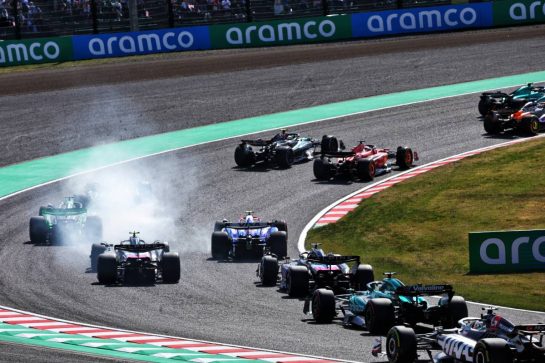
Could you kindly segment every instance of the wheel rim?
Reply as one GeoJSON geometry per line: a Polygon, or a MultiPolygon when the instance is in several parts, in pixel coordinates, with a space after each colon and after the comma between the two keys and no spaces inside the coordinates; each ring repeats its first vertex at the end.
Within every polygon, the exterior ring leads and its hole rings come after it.
{"type": "Polygon", "coordinates": [[[389,339],[387,342],[387,350],[388,356],[392,357],[396,356],[397,350],[397,348],[396,343],[394,339],[389,339]]]}
{"type": "Polygon", "coordinates": [[[531,128],[532,132],[537,133],[539,129],[539,126],[537,121],[536,120],[532,120],[531,124],[531,128]]]}
{"type": "Polygon", "coordinates": [[[375,165],[372,161],[369,165],[369,173],[371,177],[372,175],[372,178],[375,174],[375,165]]]}
{"type": "Polygon", "coordinates": [[[487,361],[485,357],[484,352],[480,351],[476,352],[475,359],[475,363],[486,363],[487,361]]]}
{"type": "Polygon", "coordinates": [[[405,162],[408,164],[406,165],[411,165],[412,163],[412,153],[408,150],[406,150],[405,155],[405,162]]]}

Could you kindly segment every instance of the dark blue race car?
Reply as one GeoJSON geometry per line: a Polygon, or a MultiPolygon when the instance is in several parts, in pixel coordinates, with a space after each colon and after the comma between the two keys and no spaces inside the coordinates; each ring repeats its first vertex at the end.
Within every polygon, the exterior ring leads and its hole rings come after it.
{"type": "Polygon", "coordinates": [[[241,217],[239,222],[230,222],[226,220],[216,222],[212,236],[211,243],[212,258],[219,259],[249,257],[261,257],[266,249],[271,251],[280,256],[285,256],[287,253],[287,225],[285,221],[274,220],[267,222],[263,222],[258,218],[253,216],[253,212],[247,211],[245,217],[241,217]]]}

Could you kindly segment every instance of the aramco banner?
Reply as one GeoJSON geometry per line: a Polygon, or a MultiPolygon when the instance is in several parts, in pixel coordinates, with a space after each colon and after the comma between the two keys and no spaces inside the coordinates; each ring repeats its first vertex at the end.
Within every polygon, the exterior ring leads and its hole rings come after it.
{"type": "Polygon", "coordinates": [[[72,60],[72,37],[43,38],[26,40],[8,41],[0,41],[0,66],[10,66],[32,64],[58,62],[68,61],[72,60]]]}
{"type": "Polygon", "coordinates": [[[526,0],[522,1],[495,1],[493,4],[493,8],[494,26],[501,26],[534,23],[541,23],[545,22],[545,1],[526,0]]]}
{"type": "Polygon", "coordinates": [[[446,31],[470,28],[482,28],[492,26],[492,3],[479,3],[473,4],[406,9],[389,11],[358,13],[352,15],[352,29],[354,38],[363,38],[408,33],[426,33],[438,31],[446,31]]]}
{"type": "Polygon", "coordinates": [[[529,230],[527,231],[470,232],[469,235],[469,261],[471,273],[503,273],[516,272],[545,271],[545,230],[529,230]]]}

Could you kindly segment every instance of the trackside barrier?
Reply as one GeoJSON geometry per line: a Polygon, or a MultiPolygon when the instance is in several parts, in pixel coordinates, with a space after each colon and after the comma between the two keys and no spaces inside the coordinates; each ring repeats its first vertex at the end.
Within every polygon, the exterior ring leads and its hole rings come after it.
{"type": "Polygon", "coordinates": [[[505,0],[430,7],[421,7],[318,17],[275,20],[258,22],[184,27],[121,33],[86,35],[16,41],[0,41],[0,66],[8,66],[134,55],[182,51],[269,46],[312,43],[408,34],[520,25],[535,23],[545,23],[545,1],[535,1],[527,0],[515,2],[505,0]]]}
{"type": "Polygon", "coordinates": [[[470,273],[504,273],[538,271],[545,271],[545,230],[528,230],[524,231],[469,232],[469,251],[470,273]]]}

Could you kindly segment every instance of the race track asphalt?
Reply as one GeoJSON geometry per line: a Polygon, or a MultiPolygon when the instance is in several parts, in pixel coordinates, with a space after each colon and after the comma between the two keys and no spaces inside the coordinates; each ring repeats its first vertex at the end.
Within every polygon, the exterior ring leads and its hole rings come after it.
{"type": "MultiPolygon", "coordinates": [[[[234,168],[233,153],[236,141],[228,140],[135,161],[117,168],[35,189],[0,202],[0,304],[65,319],[190,338],[365,362],[376,361],[370,354],[372,339],[366,332],[344,329],[340,324],[318,325],[309,322],[302,312],[303,301],[288,298],[274,288],[256,286],[255,261],[221,262],[209,260],[209,240],[214,220],[237,217],[250,208],[265,219],[283,218],[289,222],[290,256],[296,256],[297,237],[307,222],[322,208],[346,194],[362,187],[362,183],[319,183],[313,180],[311,163],[296,165],[289,170],[267,169],[244,171],[234,168]],[[173,249],[181,251],[182,279],[177,285],[107,287],[95,284],[95,274],[87,273],[89,246],[34,246],[28,242],[28,220],[42,205],[73,193],[88,180],[106,181],[113,178],[119,182],[118,187],[137,179],[149,180],[154,187],[155,203],[112,206],[104,216],[105,237],[114,241],[141,224],[143,239],[169,238],[173,249]]],[[[269,68],[167,79],[80,87],[0,97],[2,128],[0,139],[4,147],[0,166],[103,142],[123,139],[201,124],[395,91],[542,70],[542,63],[529,61],[543,52],[545,38],[523,40],[505,37],[500,41],[411,51],[411,38],[398,52],[269,68]],[[7,142],[14,135],[21,137],[19,143],[7,142]]],[[[350,145],[361,139],[379,146],[408,145],[419,151],[422,164],[461,152],[501,142],[507,138],[486,138],[476,109],[477,95],[459,97],[375,112],[360,116],[297,127],[295,131],[317,137],[326,134],[336,134],[350,145]]],[[[505,310],[504,315],[518,322],[537,320],[541,315],[505,310]]],[[[34,361],[26,347],[10,345],[9,352],[18,360],[34,361]]],[[[471,315],[479,315],[480,309],[472,306],[471,315]]]]}

